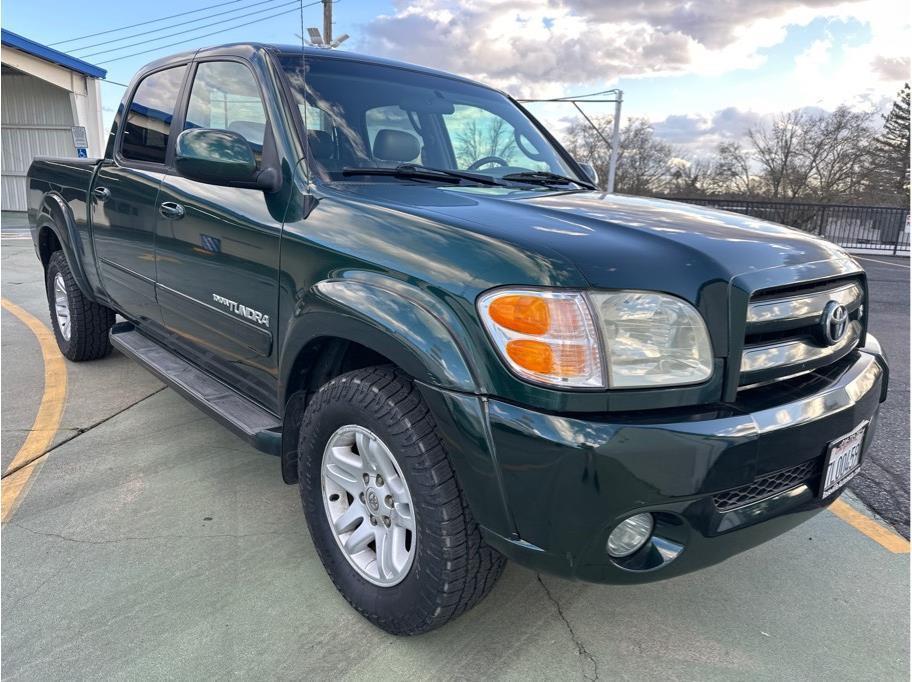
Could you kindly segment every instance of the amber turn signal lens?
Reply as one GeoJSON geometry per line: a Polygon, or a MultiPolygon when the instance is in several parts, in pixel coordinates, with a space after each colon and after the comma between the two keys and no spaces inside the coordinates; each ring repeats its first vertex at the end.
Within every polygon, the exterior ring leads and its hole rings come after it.
{"type": "Polygon", "coordinates": [[[506,345],[507,354],[518,365],[530,371],[542,374],[550,374],[553,366],[553,353],[550,345],[541,341],[527,340],[511,340],[506,345]]]}
{"type": "Polygon", "coordinates": [[[477,303],[479,315],[493,344],[509,369],[521,378],[537,383],[570,388],[574,387],[601,388],[604,384],[599,342],[585,295],[581,292],[524,288],[493,290],[480,296],[477,303]]]}
{"type": "Polygon", "coordinates": [[[540,297],[527,295],[505,295],[497,298],[491,303],[488,312],[492,320],[503,327],[523,334],[538,335],[546,333],[550,327],[550,315],[548,303],[540,297]]]}

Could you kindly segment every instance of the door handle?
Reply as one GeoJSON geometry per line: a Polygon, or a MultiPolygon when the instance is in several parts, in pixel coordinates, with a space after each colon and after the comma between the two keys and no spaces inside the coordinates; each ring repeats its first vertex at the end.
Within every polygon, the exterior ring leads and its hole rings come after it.
{"type": "Polygon", "coordinates": [[[93,192],[95,196],[99,201],[103,202],[110,198],[111,194],[110,190],[104,187],[96,187],[93,192]]]}
{"type": "Polygon", "coordinates": [[[183,206],[175,202],[162,202],[159,208],[160,215],[165,218],[171,220],[178,220],[185,216],[185,210],[183,206]]]}

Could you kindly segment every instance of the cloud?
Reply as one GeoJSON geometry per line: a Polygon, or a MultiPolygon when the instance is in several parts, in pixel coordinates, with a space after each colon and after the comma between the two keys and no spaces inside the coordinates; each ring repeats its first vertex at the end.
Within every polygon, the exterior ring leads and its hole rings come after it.
{"type": "MultiPolygon", "coordinates": [[[[745,141],[747,129],[769,121],[775,113],[798,108],[831,111],[841,104],[868,111],[887,111],[901,83],[909,79],[909,16],[907,0],[725,0],[714,1],[644,0],[633,2],[598,0],[394,0],[394,12],[371,20],[361,31],[359,50],[455,72],[501,88],[518,97],[553,97],[611,87],[620,78],[670,77],[665,81],[650,81],[649,88],[668,89],[657,99],[651,89],[641,105],[633,95],[625,100],[624,115],[645,115],[652,121],[657,137],[672,144],[680,156],[692,159],[711,155],[721,142],[745,141]],[[761,69],[767,62],[768,49],[797,36],[812,36],[819,39],[800,46],[789,63],[789,48],[777,51],[767,70],[755,72],[762,87],[740,89],[729,97],[714,96],[712,81],[697,84],[696,92],[710,92],[710,103],[687,92],[694,79],[675,81],[674,76],[717,76],[740,70],[761,69]],[[793,29],[814,23],[813,29],[803,33],[793,29]],[[739,106],[716,108],[730,102],[739,106]]],[[[573,118],[563,106],[540,105],[532,112],[559,137],[573,118]]],[[[737,73],[737,81],[750,84],[751,73],[737,73]]]]}
{"type": "Polygon", "coordinates": [[[709,153],[721,143],[733,141],[743,141],[749,128],[754,127],[765,121],[769,116],[748,110],[742,110],[736,107],[728,107],[709,115],[694,114],[674,115],[653,122],[653,127],[657,137],[677,147],[688,156],[698,156],[709,153]]]}
{"type": "Polygon", "coordinates": [[[871,68],[879,79],[887,81],[898,81],[909,80],[910,74],[910,59],[907,57],[894,57],[879,55],[875,55],[871,61],[871,68]]]}
{"type": "Polygon", "coordinates": [[[406,4],[394,15],[377,17],[365,29],[362,46],[371,53],[388,55],[474,77],[523,95],[556,85],[601,82],[621,76],[678,72],[690,61],[691,40],[681,33],[660,31],[643,22],[597,22],[545,1],[502,2],[498,0],[457,0],[436,2],[425,0],[406,4]]]}
{"type": "MultiPolygon", "coordinates": [[[[782,42],[789,25],[806,24],[835,4],[837,0],[738,0],[682,3],[670,0],[648,0],[633,3],[591,0],[399,0],[394,14],[379,16],[366,25],[361,45],[370,52],[384,54],[481,78],[502,86],[520,84],[534,79],[538,86],[602,82],[620,77],[695,72],[713,72],[758,66],[764,59],[759,50],[782,42]]],[[[839,6],[851,5],[862,0],[852,0],[839,6]]]]}
{"type": "Polygon", "coordinates": [[[806,50],[795,57],[795,75],[804,78],[812,78],[817,77],[821,70],[830,60],[830,52],[833,46],[830,38],[814,41],[806,50]]]}
{"type": "MultiPolygon", "coordinates": [[[[805,26],[821,16],[835,20],[853,18],[870,27],[871,37],[864,49],[862,67],[893,80],[902,70],[909,30],[904,0],[739,0],[683,2],[676,0],[644,0],[637,2],[594,0],[397,0],[393,14],[378,16],[363,27],[360,47],[366,51],[455,72],[501,87],[518,96],[563,94],[581,85],[610,84],[620,78],[690,74],[717,75],[739,69],[756,69],[766,62],[765,50],[786,40],[790,27],[805,26]],[[881,60],[872,62],[874,44],[881,60]]],[[[833,57],[833,46],[826,40],[815,43],[796,60],[796,67],[811,75],[833,57]]]]}
{"type": "Polygon", "coordinates": [[[679,33],[689,37],[710,50],[719,50],[744,39],[750,31],[744,29],[751,27],[777,31],[783,23],[804,23],[806,17],[826,14],[829,9],[838,4],[850,5],[854,2],[837,3],[832,0],[739,0],[696,2],[680,2],[672,0],[648,0],[644,2],[605,2],[601,0],[575,0],[572,5],[598,21],[632,21],[646,23],[661,31],[679,33]]]}

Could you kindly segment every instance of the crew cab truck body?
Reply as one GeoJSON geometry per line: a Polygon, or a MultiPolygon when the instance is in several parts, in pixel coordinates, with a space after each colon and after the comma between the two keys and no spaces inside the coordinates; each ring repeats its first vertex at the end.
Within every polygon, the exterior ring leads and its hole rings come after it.
{"type": "Polygon", "coordinates": [[[509,558],[536,569],[595,582],[624,583],[664,579],[714,563],[792,528],[829,504],[859,467],[887,388],[887,365],[877,341],[868,331],[867,280],[856,260],[826,241],[772,223],[679,203],[604,194],[547,131],[507,95],[457,77],[413,66],[337,52],[252,44],[217,47],[160,60],[143,69],[128,87],[102,160],[38,159],[29,170],[30,217],[37,253],[46,271],[51,318],[62,352],[74,361],[101,357],[114,344],[262,451],[278,455],[285,482],[297,482],[316,550],[339,590],[362,614],[390,632],[410,635],[436,627],[470,607],[487,593],[509,558]]]}

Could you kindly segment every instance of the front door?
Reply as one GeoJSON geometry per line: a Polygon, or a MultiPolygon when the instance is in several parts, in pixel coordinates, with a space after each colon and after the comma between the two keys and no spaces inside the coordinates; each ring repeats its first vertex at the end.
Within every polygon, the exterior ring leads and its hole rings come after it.
{"type": "MultiPolygon", "coordinates": [[[[279,251],[285,200],[261,190],[212,185],[171,174],[164,177],[158,197],[159,213],[157,227],[157,294],[170,343],[195,363],[269,409],[276,411],[276,351],[279,251]]],[[[254,73],[239,61],[209,61],[200,63],[193,78],[183,128],[207,128],[233,130],[246,138],[261,162],[264,147],[272,144],[270,128],[254,73]]]]}
{"type": "Polygon", "coordinates": [[[93,238],[100,276],[105,290],[120,311],[131,319],[141,324],[160,321],[154,286],[156,274],[155,253],[155,230],[158,209],[157,201],[160,184],[165,172],[166,154],[173,118],[188,66],[183,65],[155,72],[145,77],[138,85],[125,115],[112,158],[106,160],[98,172],[91,190],[93,238]]]}

